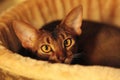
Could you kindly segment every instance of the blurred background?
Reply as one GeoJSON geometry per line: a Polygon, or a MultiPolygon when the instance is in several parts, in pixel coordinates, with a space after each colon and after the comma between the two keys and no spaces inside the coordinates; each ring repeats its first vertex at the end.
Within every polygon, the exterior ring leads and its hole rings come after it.
{"type": "Polygon", "coordinates": [[[5,10],[15,5],[24,1],[26,0],[0,0],[0,14],[5,10]]]}

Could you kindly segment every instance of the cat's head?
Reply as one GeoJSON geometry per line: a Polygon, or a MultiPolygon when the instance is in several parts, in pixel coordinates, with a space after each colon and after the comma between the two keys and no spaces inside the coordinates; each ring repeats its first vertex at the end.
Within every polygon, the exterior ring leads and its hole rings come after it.
{"type": "Polygon", "coordinates": [[[77,42],[76,39],[81,33],[81,29],[82,19],[82,7],[80,6],[77,7],[71,10],[68,14],[61,22],[52,32],[48,32],[48,31],[42,29],[38,30],[36,29],[32,26],[31,25],[24,22],[18,21],[14,21],[13,23],[13,27],[15,32],[17,36],[21,42],[23,47],[31,50],[36,53],[40,58],[55,62],[68,63],[70,63],[74,54],[75,53],[76,53],[77,42]]]}

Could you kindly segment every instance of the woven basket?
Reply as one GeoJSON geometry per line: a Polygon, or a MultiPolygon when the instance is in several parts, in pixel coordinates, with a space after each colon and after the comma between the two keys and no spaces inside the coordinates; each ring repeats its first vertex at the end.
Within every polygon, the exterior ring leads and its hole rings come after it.
{"type": "Polygon", "coordinates": [[[84,66],[76,65],[72,66],[63,64],[52,64],[47,62],[35,60],[28,57],[24,57],[18,54],[17,53],[17,52],[20,48],[21,45],[14,32],[12,26],[12,21],[15,20],[21,20],[26,22],[29,23],[34,26],[38,29],[42,26],[47,23],[55,20],[62,19],[71,9],[80,4],[84,5],[83,6],[83,18],[89,20],[101,22],[105,22],[106,23],[115,25],[120,26],[120,0],[106,0],[106,3],[105,0],[28,0],[24,2],[15,6],[11,9],[9,9],[2,14],[1,13],[0,20],[0,80],[29,80],[33,79],[38,80],[117,80],[115,79],[120,80],[120,69],[113,68],[100,66],[84,66]]]}

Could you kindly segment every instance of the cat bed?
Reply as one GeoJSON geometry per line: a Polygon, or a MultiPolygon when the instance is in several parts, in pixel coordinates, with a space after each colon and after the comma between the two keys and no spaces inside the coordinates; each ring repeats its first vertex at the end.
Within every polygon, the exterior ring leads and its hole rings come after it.
{"type": "Polygon", "coordinates": [[[0,13],[10,7],[10,6],[15,5],[23,1],[24,0],[0,0],[0,13]]]}
{"type": "Polygon", "coordinates": [[[26,0],[25,2],[18,4],[12,8],[7,10],[8,11],[4,11],[4,13],[0,15],[0,79],[3,80],[32,80],[30,79],[37,80],[117,80],[115,79],[120,80],[120,69],[118,68],[108,67],[96,65],[92,66],[74,65],[69,65],[65,64],[55,63],[54,64],[43,61],[33,59],[29,57],[25,57],[17,53],[21,46],[20,42],[16,36],[12,27],[12,21],[15,20],[20,20],[29,23],[34,26],[38,29],[42,26],[47,23],[55,20],[62,19],[71,9],[80,4],[84,5],[83,6],[83,18],[89,20],[101,22],[105,22],[106,23],[115,25],[120,26],[119,19],[120,21],[120,1],[118,0],[112,1],[114,0],[106,0],[106,2],[104,2],[104,0],[58,0],[26,0]]]}

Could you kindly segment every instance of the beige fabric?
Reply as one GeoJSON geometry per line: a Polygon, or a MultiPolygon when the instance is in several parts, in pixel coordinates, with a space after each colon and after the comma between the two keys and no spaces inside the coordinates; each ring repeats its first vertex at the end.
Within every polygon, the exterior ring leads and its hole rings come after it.
{"type": "Polygon", "coordinates": [[[88,67],[76,65],[72,66],[60,64],[52,64],[45,62],[34,60],[27,57],[23,57],[17,54],[14,54],[10,51],[1,46],[0,45],[0,50],[2,53],[0,52],[0,69],[4,70],[4,74],[7,73],[4,78],[10,80],[8,79],[12,79],[16,80],[16,78],[20,79],[24,79],[22,80],[29,78],[27,79],[44,80],[117,80],[115,79],[120,80],[120,69],[111,68],[107,67],[94,66],[90,66],[88,67]],[[13,77],[9,76],[12,75],[13,77]]]}
{"type": "Polygon", "coordinates": [[[14,5],[15,5],[21,2],[26,1],[24,0],[0,0],[0,13],[1,13],[7,9],[13,6],[14,5]]]}

